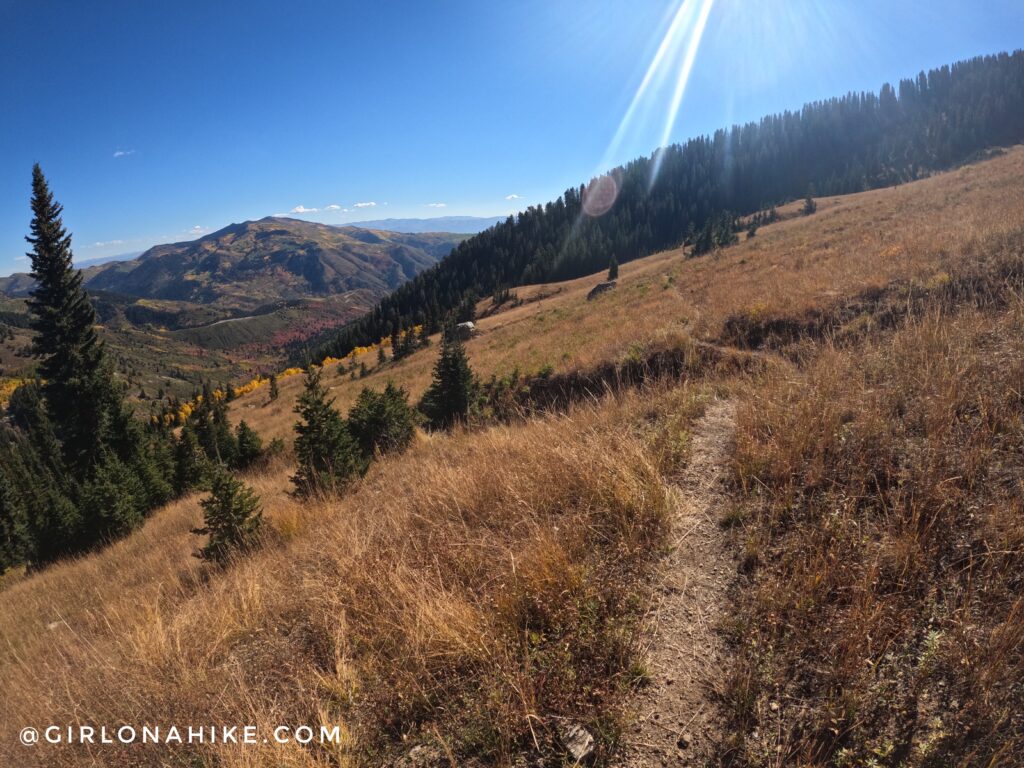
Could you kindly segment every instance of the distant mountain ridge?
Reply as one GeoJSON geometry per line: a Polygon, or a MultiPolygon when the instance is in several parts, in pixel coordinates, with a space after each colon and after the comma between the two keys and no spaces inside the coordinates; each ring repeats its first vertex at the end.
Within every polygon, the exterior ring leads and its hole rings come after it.
{"type": "MultiPolygon", "coordinates": [[[[275,302],[361,291],[383,296],[448,254],[463,236],[446,233],[399,233],[348,226],[340,227],[282,217],[270,217],[230,225],[196,240],[154,246],[133,259],[87,266],[82,269],[86,287],[93,291],[105,291],[143,299],[185,302],[250,310],[275,302]]],[[[31,290],[32,282],[28,275],[18,274],[0,280],[0,292],[10,296],[24,296],[31,290]]]]}

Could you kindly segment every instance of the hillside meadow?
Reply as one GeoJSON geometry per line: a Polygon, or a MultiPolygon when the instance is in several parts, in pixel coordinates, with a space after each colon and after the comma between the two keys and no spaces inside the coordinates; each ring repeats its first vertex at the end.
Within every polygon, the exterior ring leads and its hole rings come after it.
{"type": "MultiPolygon", "coordinates": [[[[725,721],[710,762],[739,765],[1014,765],[1024,747],[1022,449],[1024,227],[1024,147],[984,161],[900,187],[819,200],[817,213],[803,217],[796,202],[745,242],[697,259],[673,250],[621,266],[618,288],[590,302],[585,296],[605,275],[515,289],[517,307],[479,306],[481,334],[466,344],[472,365],[483,380],[513,373],[556,378],[641,358],[654,349],[708,347],[757,364],[689,368],[685,378],[651,380],[606,396],[591,392],[561,411],[418,437],[406,454],[384,458],[345,496],[302,504],[290,494],[288,455],[246,479],[261,496],[270,531],[261,550],[218,571],[192,558],[200,514],[196,495],[159,510],[141,530],[96,554],[5,580],[0,591],[0,757],[23,765],[398,765],[415,745],[431,745],[439,765],[520,764],[524,754],[561,765],[560,722],[582,722],[596,738],[596,762],[612,765],[633,729],[632,691],[653,683],[644,652],[661,558],[688,532],[673,529],[680,472],[691,459],[692,435],[709,401],[735,402],[735,433],[725,448],[728,503],[714,510],[717,529],[735,555],[736,584],[718,631],[731,643],[721,688],[705,694],[725,721]],[[147,722],[340,723],[344,739],[331,747],[271,746],[182,749],[19,746],[13,736],[24,724],[147,722]]],[[[363,353],[364,379],[332,363],[324,376],[343,411],[363,388],[394,380],[418,399],[428,382],[438,346],[378,367],[375,350],[363,353]]],[[[302,376],[282,377],[276,402],[260,386],[233,401],[231,413],[270,437],[290,438],[302,376]]]]}

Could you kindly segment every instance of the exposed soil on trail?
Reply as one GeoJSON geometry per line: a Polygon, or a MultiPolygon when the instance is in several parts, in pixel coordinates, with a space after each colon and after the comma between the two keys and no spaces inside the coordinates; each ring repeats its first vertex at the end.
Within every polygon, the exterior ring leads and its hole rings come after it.
{"type": "Polygon", "coordinates": [[[636,723],[626,735],[624,754],[617,764],[625,768],[665,765],[702,766],[713,759],[715,745],[720,742],[723,719],[717,703],[725,679],[727,648],[719,627],[729,608],[729,592],[737,577],[736,562],[719,521],[728,501],[724,487],[726,457],[734,434],[735,404],[718,399],[710,403],[703,417],[694,424],[689,462],[674,488],[677,500],[672,536],[672,549],[662,565],[647,623],[644,660],[651,681],[637,693],[631,707],[636,723]]]}

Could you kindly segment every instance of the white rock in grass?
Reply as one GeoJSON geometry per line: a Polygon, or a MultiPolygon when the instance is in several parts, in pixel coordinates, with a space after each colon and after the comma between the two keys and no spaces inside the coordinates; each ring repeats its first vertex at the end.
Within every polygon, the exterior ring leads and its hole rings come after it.
{"type": "Polygon", "coordinates": [[[562,742],[576,764],[581,764],[593,755],[595,744],[594,737],[580,724],[571,722],[564,722],[559,727],[559,734],[562,742]]]}

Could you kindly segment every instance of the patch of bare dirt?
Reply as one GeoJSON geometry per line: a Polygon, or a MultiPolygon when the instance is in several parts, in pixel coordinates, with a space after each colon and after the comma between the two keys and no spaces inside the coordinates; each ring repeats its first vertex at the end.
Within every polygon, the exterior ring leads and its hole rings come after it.
{"type": "Polygon", "coordinates": [[[710,403],[703,417],[694,424],[690,460],[675,489],[677,500],[673,531],[673,548],[663,564],[647,623],[645,663],[651,682],[637,692],[632,705],[635,724],[626,735],[624,753],[618,764],[623,768],[664,765],[701,766],[713,761],[714,747],[720,740],[724,719],[716,702],[724,683],[727,647],[719,627],[728,610],[729,592],[737,577],[736,561],[719,522],[728,501],[724,485],[726,460],[734,433],[735,404],[729,401],[717,400],[710,403]]]}

